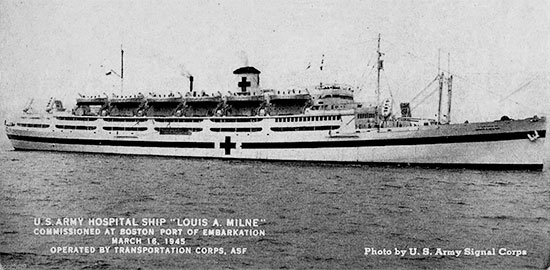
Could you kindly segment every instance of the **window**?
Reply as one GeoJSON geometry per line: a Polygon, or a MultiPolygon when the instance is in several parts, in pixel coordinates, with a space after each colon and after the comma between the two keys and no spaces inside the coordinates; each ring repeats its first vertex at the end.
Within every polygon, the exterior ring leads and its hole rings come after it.
{"type": "Polygon", "coordinates": [[[154,129],[160,133],[160,135],[191,135],[193,131],[194,132],[199,132],[203,130],[202,128],[190,128],[170,127],[155,127],[154,129]]]}
{"type": "Polygon", "coordinates": [[[330,126],[309,126],[289,127],[272,127],[271,130],[276,132],[280,132],[299,131],[315,131],[330,130],[334,130],[339,128],[339,126],[335,126],[334,125],[330,126]]]}
{"type": "Polygon", "coordinates": [[[154,121],[159,122],[202,122],[203,120],[204,119],[188,118],[155,118],[154,121]]]}
{"type": "Polygon", "coordinates": [[[111,122],[143,122],[148,120],[149,119],[141,118],[103,118],[104,121],[111,122]]]}
{"type": "Polygon", "coordinates": [[[17,126],[25,127],[36,128],[47,128],[51,125],[45,124],[38,124],[22,123],[17,123],[17,126]]]}
{"type": "Polygon", "coordinates": [[[65,125],[56,125],[55,127],[59,129],[64,129],[81,130],[94,130],[97,128],[94,126],[83,126],[65,125]]]}
{"type": "Polygon", "coordinates": [[[120,127],[114,126],[116,127],[103,127],[104,130],[113,131],[146,131],[147,129],[147,127],[120,127]]]}
{"type": "Polygon", "coordinates": [[[238,127],[240,128],[211,128],[210,130],[214,132],[258,132],[262,131],[262,128],[256,127],[248,127],[242,128],[238,127]]]}

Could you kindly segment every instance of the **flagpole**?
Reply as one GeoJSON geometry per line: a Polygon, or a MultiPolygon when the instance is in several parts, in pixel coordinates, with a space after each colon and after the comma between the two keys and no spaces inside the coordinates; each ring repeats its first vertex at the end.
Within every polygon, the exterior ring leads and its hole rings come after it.
{"type": "Polygon", "coordinates": [[[123,66],[124,68],[123,63],[124,65],[123,59],[124,55],[123,46],[121,43],[121,77],[120,75],[121,81],[121,96],[123,92],[123,66]]]}
{"type": "Polygon", "coordinates": [[[375,113],[378,130],[380,130],[380,119],[379,112],[380,114],[379,108],[380,110],[380,72],[383,68],[383,63],[381,59],[382,54],[380,50],[380,44],[381,36],[379,32],[378,38],[377,53],[378,57],[377,64],[377,78],[376,97],[377,95],[376,104],[376,109],[375,113]]]}

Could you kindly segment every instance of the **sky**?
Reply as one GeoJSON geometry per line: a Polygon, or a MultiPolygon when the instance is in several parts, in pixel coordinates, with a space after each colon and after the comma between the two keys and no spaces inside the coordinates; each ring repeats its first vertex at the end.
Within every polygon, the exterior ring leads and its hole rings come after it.
{"type": "MultiPolygon", "coordinates": [[[[392,96],[396,103],[410,101],[436,77],[439,67],[454,74],[453,89],[453,120],[457,122],[493,120],[503,115],[518,118],[548,114],[550,105],[548,56],[549,16],[547,1],[323,1],[78,1],[0,0],[0,118],[10,118],[19,113],[31,98],[35,98],[34,107],[40,111],[51,96],[61,99],[67,108],[73,108],[77,94],[96,95],[106,92],[120,94],[119,77],[105,75],[111,68],[119,73],[121,44],[124,50],[124,94],[182,92],[188,90],[188,81],[184,74],[189,73],[195,77],[195,89],[209,93],[235,91],[233,70],[245,65],[255,66],[260,72],[262,88],[283,89],[335,82],[349,84],[356,88],[356,98],[366,101],[373,100],[376,84],[376,54],[377,38],[380,33],[384,64],[381,79],[382,97],[392,96]],[[323,72],[319,67],[323,60],[323,72]]],[[[437,94],[420,103],[422,96],[412,103],[414,116],[433,117],[437,110],[437,94]]]]}

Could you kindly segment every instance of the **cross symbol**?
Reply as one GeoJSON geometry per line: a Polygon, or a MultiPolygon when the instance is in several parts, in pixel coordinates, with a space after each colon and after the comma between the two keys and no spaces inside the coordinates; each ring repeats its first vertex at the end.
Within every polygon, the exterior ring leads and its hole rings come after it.
{"type": "Polygon", "coordinates": [[[246,88],[252,85],[251,84],[250,82],[246,80],[246,77],[242,77],[242,81],[238,83],[238,88],[239,86],[242,90],[242,92],[246,92],[246,88]]]}
{"type": "Polygon", "coordinates": [[[220,148],[224,148],[225,150],[225,155],[230,155],[231,153],[231,149],[236,149],[236,144],[235,142],[231,142],[231,140],[230,136],[226,136],[225,138],[225,142],[221,142],[220,144],[220,148]]]}

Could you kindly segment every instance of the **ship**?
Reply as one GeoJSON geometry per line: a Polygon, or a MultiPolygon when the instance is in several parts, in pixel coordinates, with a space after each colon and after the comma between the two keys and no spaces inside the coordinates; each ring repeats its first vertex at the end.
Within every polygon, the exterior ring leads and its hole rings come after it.
{"type": "Polygon", "coordinates": [[[209,94],[193,90],[193,77],[189,76],[189,89],[184,92],[161,94],[155,93],[123,95],[78,96],[74,110],[66,110],[59,100],[51,99],[44,114],[34,113],[28,107],[16,121],[5,122],[6,133],[15,150],[37,150],[94,153],[254,160],[344,163],[357,163],[377,165],[416,165],[434,167],[454,167],[500,169],[542,169],[544,164],[546,125],[546,117],[535,116],[524,119],[511,119],[505,116],[492,122],[451,123],[452,75],[438,72],[436,79],[439,83],[439,102],[437,119],[413,117],[410,104],[402,102],[396,110],[391,99],[380,99],[380,71],[384,68],[379,42],[378,47],[378,59],[377,102],[371,105],[355,100],[355,89],[347,85],[335,83],[327,84],[320,83],[314,87],[282,90],[264,89],[260,86],[260,71],[251,65],[234,69],[235,85],[233,92],[209,94]],[[442,99],[446,90],[449,108],[443,108],[442,99]]]}

